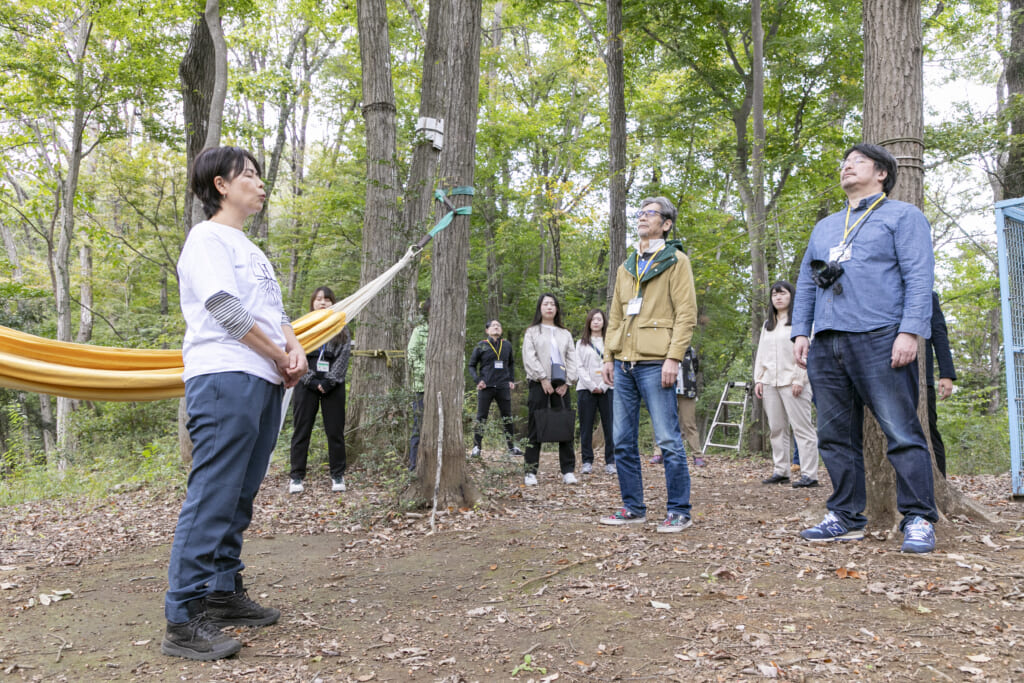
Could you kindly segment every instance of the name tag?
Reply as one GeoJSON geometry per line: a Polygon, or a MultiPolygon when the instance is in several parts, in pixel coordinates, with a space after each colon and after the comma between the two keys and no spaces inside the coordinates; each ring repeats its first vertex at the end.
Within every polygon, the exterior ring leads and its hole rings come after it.
{"type": "Polygon", "coordinates": [[[504,369],[504,362],[501,360],[496,360],[493,367],[496,369],[501,370],[499,369],[504,369]]]}
{"type": "Polygon", "coordinates": [[[329,372],[330,368],[330,363],[327,361],[322,359],[317,361],[316,366],[316,371],[321,373],[325,373],[329,372]]]}
{"type": "Polygon", "coordinates": [[[642,297],[636,297],[628,301],[627,308],[626,315],[638,315],[640,311],[642,303],[642,297]]]}
{"type": "Polygon", "coordinates": [[[851,259],[853,247],[850,245],[845,247],[842,245],[838,245],[829,249],[829,261],[844,262],[851,259]]]}

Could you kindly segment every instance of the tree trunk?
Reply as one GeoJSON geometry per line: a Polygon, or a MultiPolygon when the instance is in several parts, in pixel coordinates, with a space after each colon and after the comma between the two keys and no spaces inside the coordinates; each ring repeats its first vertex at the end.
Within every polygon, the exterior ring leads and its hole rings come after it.
{"type": "Polygon", "coordinates": [[[1020,99],[1024,94],[1024,0],[1009,0],[1010,41],[1009,50],[1005,58],[1005,69],[1010,130],[1011,135],[1006,162],[1002,169],[1003,173],[1002,181],[1003,197],[1008,198],[1024,197],[1024,173],[1020,173],[1024,165],[1024,106],[1020,99]]]}
{"type": "MultiPolygon", "coordinates": [[[[399,194],[396,159],[396,108],[391,76],[387,8],[385,0],[361,0],[357,5],[359,42],[362,65],[363,111],[366,133],[367,176],[360,284],[366,284],[397,261],[407,246],[400,235],[396,238],[396,227],[400,225],[398,203],[399,194]]],[[[373,427],[386,415],[395,411],[400,404],[393,395],[401,387],[404,374],[400,365],[387,363],[382,355],[354,357],[348,423],[355,436],[349,440],[350,452],[355,455],[371,447],[380,449],[381,433],[373,427]]],[[[361,317],[356,336],[358,350],[382,352],[405,348],[403,296],[398,284],[392,283],[369,302],[361,317]]],[[[394,438],[393,445],[397,450],[400,439],[394,438]]]]}
{"type": "Polygon", "coordinates": [[[606,64],[608,75],[609,99],[609,185],[610,205],[608,279],[605,310],[611,305],[617,270],[626,258],[626,141],[625,84],[623,46],[621,36],[623,25],[622,0],[606,0],[607,26],[606,64]]]}
{"type": "MultiPolygon", "coordinates": [[[[761,330],[764,323],[768,298],[768,273],[765,249],[766,217],[764,185],[764,149],[765,145],[763,32],[760,0],[751,0],[751,18],[753,53],[751,68],[752,86],[751,90],[752,104],[751,108],[753,135],[751,154],[751,202],[748,215],[748,230],[752,268],[751,338],[755,347],[759,343],[761,330]]],[[[747,443],[750,450],[763,453],[768,450],[767,427],[764,411],[758,398],[753,395],[753,417],[747,443]]]]}
{"type": "MultiPolygon", "coordinates": [[[[201,23],[203,28],[194,25],[190,40],[190,49],[186,52],[179,70],[185,91],[184,106],[186,135],[191,131],[192,137],[187,138],[186,156],[190,176],[195,157],[205,147],[214,147],[220,144],[223,111],[226,95],[228,74],[226,45],[221,23],[218,0],[207,0],[201,23]],[[205,130],[205,136],[200,138],[198,133],[205,130]],[[210,71],[213,75],[212,82],[209,76],[210,71]]],[[[185,398],[179,400],[178,429],[180,453],[183,463],[190,464],[192,459],[192,444],[186,427],[187,415],[185,398]]],[[[200,202],[192,201],[191,221],[186,213],[186,235],[191,226],[206,219],[200,202]]],[[[190,187],[186,193],[190,200],[194,200],[190,187]]]]}
{"type": "MultiPolygon", "coordinates": [[[[466,305],[468,293],[467,262],[470,216],[457,215],[449,226],[437,235],[432,266],[432,302],[429,334],[426,353],[425,400],[420,456],[417,465],[419,498],[430,501],[437,482],[438,506],[472,506],[480,495],[468,477],[462,422],[463,382],[452,382],[452,376],[462,378],[464,365],[466,305]],[[443,432],[440,439],[443,458],[440,482],[436,478],[439,427],[438,406],[443,410],[443,432]]],[[[446,120],[446,145],[441,157],[441,182],[443,187],[471,186],[473,182],[478,109],[479,65],[482,9],[480,0],[445,0],[451,9],[448,19],[442,27],[442,43],[448,47],[448,102],[446,120]]],[[[450,199],[457,207],[471,204],[470,196],[456,195],[450,199]]]]}
{"type": "MultiPolygon", "coordinates": [[[[193,24],[188,45],[179,67],[179,74],[183,98],[186,150],[186,177],[191,178],[194,160],[205,144],[211,107],[217,72],[215,67],[216,55],[214,45],[204,17],[200,15],[193,24]]],[[[203,214],[190,188],[186,188],[183,215],[184,223],[183,227],[186,234],[195,223],[203,220],[203,214]]]]}
{"type": "MultiPolygon", "coordinates": [[[[73,110],[71,137],[67,155],[67,175],[60,183],[61,196],[60,229],[52,265],[55,276],[55,297],[57,313],[57,341],[72,341],[71,327],[70,274],[70,251],[75,229],[75,200],[83,154],[83,139],[85,127],[86,113],[79,103],[73,110]]],[[[73,408],[71,399],[60,396],[57,400],[57,417],[56,426],[58,467],[66,467],[68,453],[71,447],[68,431],[71,413],[73,408]]],[[[73,56],[73,63],[75,70],[75,93],[83,93],[85,60],[93,22],[87,14],[81,21],[73,56]]]]}
{"type": "Polygon", "coordinates": [[[93,269],[91,245],[85,244],[80,245],[80,281],[79,285],[80,297],[79,329],[76,338],[76,342],[84,344],[90,343],[93,329],[93,292],[92,279],[93,269]]]}
{"type": "MultiPolygon", "coordinates": [[[[898,181],[890,196],[923,209],[923,56],[920,0],[867,0],[863,3],[864,39],[864,79],[865,85],[863,135],[864,141],[884,145],[895,156],[899,165],[898,181]]],[[[886,457],[887,441],[876,420],[866,411],[864,426],[863,452],[867,493],[866,513],[872,526],[890,529],[897,521],[895,474],[886,457]]],[[[941,514],[963,514],[986,518],[985,513],[948,484],[935,465],[933,456],[933,473],[936,503],[941,514]]],[[[925,389],[924,344],[922,339],[918,349],[919,385],[918,419],[927,426],[927,397],[925,389]]],[[[929,431],[924,429],[926,437],[930,441],[929,431]]]]}

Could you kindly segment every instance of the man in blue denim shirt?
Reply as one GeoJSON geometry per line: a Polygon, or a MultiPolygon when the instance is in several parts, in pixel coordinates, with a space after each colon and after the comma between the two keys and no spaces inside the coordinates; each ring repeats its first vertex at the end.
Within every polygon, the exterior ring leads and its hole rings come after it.
{"type": "Polygon", "coordinates": [[[925,553],[935,549],[933,523],[937,520],[930,453],[917,412],[918,395],[917,341],[930,336],[934,263],[929,222],[915,206],[886,198],[897,179],[897,162],[885,148],[870,144],[858,144],[848,150],[840,166],[840,184],[848,199],[847,208],[820,221],[814,228],[800,268],[791,331],[796,362],[806,368],[816,397],[819,447],[834,486],[824,521],[800,534],[809,541],[861,540],[867,520],[863,513],[867,501],[863,459],[862,423],[864,405],[871,409],[887,438],[887,455],[896,472],[898,509],[902,514],[903,552],[925,553]]]}

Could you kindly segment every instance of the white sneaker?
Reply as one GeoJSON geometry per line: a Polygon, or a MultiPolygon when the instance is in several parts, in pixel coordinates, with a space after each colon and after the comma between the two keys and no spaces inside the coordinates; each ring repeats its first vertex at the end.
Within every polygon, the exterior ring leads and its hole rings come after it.
{"type": "Polygon", "coordinates": [[[342,492],[346,491],[346,487],[344,477],[341,477],[337,479],[332,479],[332,492],[342,492]]]}
{"type": "Polygon", "coordinates": [[[577,484],[578,481],[574,473],[571,472],[563,474],[563,483],[568,485],[577,484]]]}
{"type": "Polygon", "coordinates": [[[302,480],[298,479],[292,479],[289,484],[288,490],[289,494],[300,493],[304,491],[304,485],[302,480]]]}
{"type": "Polygon", "coordinates": [[[617,469],[614,464],[605,464],[605,473],[611,475],[617,475],[617,469]]]}
{"type": "Polygon", "coordinates": [[[536,486],[538,483],[537,478],[535,474],[526,474],[524,478],[524,482],[526,486],[536,486]]]}
{"type": "Polygon", "coordinates": [[[581,469],[581,474],[592,474],[592,463],[583,463],[581,469]]]}

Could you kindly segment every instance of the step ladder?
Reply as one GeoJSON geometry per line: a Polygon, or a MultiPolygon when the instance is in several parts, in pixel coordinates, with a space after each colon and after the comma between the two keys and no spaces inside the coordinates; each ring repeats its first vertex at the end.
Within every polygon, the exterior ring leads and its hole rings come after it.
{"type": "Polygon", "coordinates": [[[746,409],[750,394],[750,385],[745,382],[734,382],[730,381],[725,386],[712,423],[708,431],[704,446],[704,453],[710,447],[725,448],[739,451],[742,443],[746,409]],[[738,423],[734,415],[737,408],[739,412],[738,423]],[[719,432],[716,438],[716,428],[719,432]]]}

